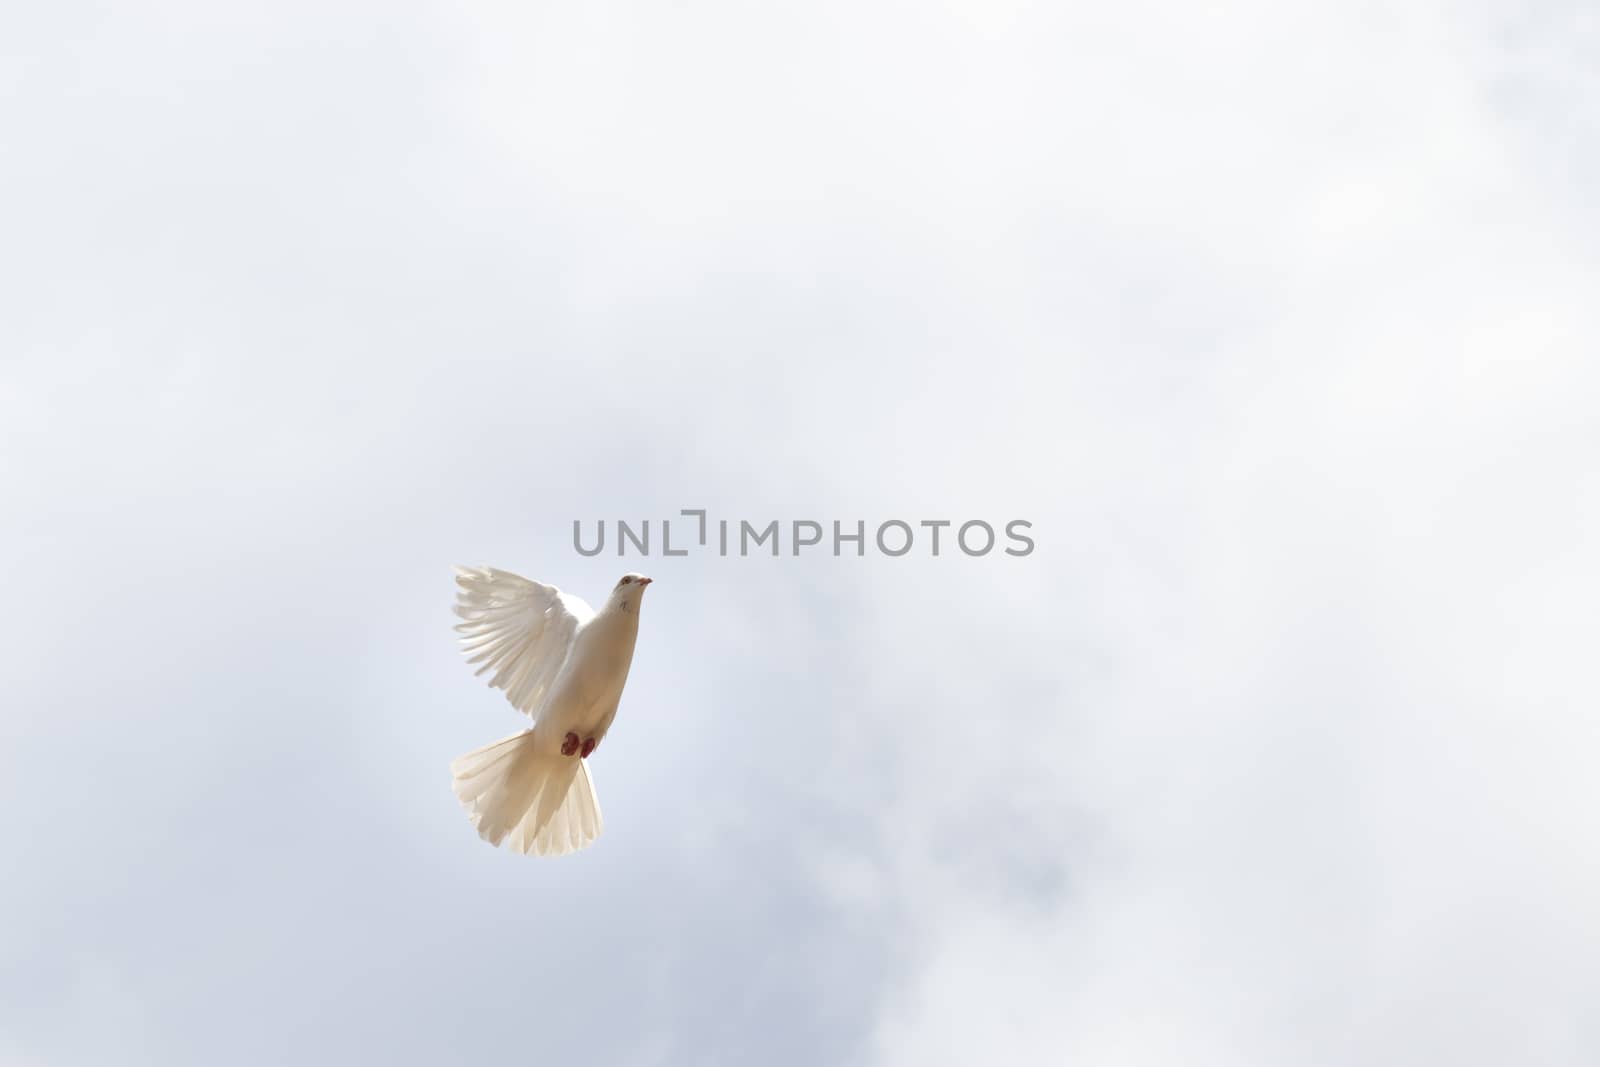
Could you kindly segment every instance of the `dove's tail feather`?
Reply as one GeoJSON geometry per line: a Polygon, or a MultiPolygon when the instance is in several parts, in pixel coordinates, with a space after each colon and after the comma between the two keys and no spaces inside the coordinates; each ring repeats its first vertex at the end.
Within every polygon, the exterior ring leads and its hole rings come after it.
{"type": "Polygon", "coordinates": [[[516,852],[546,856],[561,855],[586,847],[598,837],[604,825],[585,759],[542,751],[535,741],[535,731],[527,730],[459,757],[451,764],[454,791],[467,811],[482,838],[499,847],[504,841],[516,852]]]}

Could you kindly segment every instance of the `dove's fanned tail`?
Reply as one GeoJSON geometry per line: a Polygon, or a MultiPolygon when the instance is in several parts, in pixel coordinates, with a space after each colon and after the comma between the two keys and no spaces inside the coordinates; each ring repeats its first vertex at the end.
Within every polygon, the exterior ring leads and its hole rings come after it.
{"type": "Polygon", "coordinates": [[[461,756],[452,763],[455,792],[484,840],[498,846],[503,842],[519,853],[547,856],[565,854],[585,847],[598,837],[604,825],[584,759],[541,751],[535,742],[535,731],[528,730],[461,756]]]}

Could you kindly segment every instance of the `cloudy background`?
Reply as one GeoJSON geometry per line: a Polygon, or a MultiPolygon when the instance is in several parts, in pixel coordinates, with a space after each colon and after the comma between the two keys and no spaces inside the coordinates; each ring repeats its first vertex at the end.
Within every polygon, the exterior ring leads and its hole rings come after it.
{"type": "Polygon", "coordinates": [[[1600,20],[1582,4],[983,4],[15,4],[0,16],[0,841],[0,1064],[125,1064],[1592,1064],[1600,1060],[1600,683],[1596,683],[1600,226],[1600,20]],[[448,789],[448,760],[522,725],[457,659],[449,618],[453,562],[496,563],[597,599],[626,568],[654,574],[628,696],[595,772],[608,830],[593,849],[562,861],[529,861],[479,843],[448,789]],[[571,520],[661,518],[691,506],[736,519],[1031,519],[1038,547],[1030,557],[584,559],[571,550],[571,520]]]}

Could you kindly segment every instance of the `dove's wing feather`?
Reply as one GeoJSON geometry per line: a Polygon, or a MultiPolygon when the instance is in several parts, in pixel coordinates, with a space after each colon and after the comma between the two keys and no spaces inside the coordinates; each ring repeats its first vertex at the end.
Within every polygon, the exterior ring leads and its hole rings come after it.
{"type": "Polygon", "coordinates": [[[456,627],[469,662],[478,666],[477,675],[493,672],[488,684],[503,690],[514,707],[537,719],[543,701],[567,657],[577,630],[595,614],[583,600],[547,585],[495,568],[457,568],[458,600],[454,611],[462,620],[456,627]]]}

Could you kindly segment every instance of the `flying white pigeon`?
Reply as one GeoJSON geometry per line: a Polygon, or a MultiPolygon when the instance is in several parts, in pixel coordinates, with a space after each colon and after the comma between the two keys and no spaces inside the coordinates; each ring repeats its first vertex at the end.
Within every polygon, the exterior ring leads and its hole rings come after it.
{"type": "Polygon", "coordinates": [[[623,576],[598,614],[578,597],[500,569],[457,567],[459,632],[469,663],[480,664],[477,674],[493,671],[489,685],[504,690],[512,705],[535,720],[532,728],[462,756],[451,764],[455,792],[483,838],[498,847],[503,841],[522,854],[561,855],[586,847],[600,835],[603,823],[587,763],[612,724],[631,665],[644,589],[653,579],[632,573],[623,576]]]}

